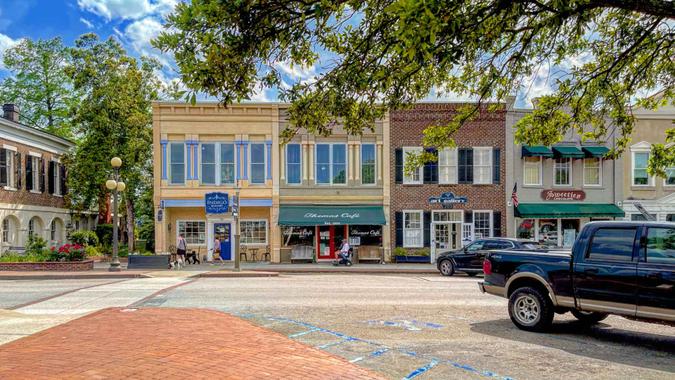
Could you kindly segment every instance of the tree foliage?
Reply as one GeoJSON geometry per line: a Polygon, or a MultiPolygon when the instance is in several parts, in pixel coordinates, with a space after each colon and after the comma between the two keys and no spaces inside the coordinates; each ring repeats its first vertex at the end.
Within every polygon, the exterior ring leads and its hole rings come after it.
{"type": "Polygon", "coordinates": [[[65,68],[70,62],[71,57],[68,49],[59,37],[47,40],[36,40],[24,39],[4,53],[3,62],[6,69],[10,71],[11,75],[4,79],[0,85],[0,99],[4,102],[14,103],[19,106],[21,122],[30,126],[42,128],[49,132],[67,138],[74,138],[70,110],[78,100],[78,93],[72,88],[72,82],[65,72],[65,68]]]}
{"type": "MultiPolygon", "coordinates": [[[[288,138],[301,128],[320,135],[330,134],[335,117],[340,118],[349,132],[356,134],[371,126],[386,108],[399,109],[433,93],[457,94],[477,98],[476,104],[464,108],[450,124],[432,126],[425,132],[424,145],[439,147],[452,146],[452,134],[480,111],[485,102],[504,102],[510,94],[526,91],[528,80],[547,69],[556,91],[541,97],[534,112],[517,123],[516,139],[527,144],[553,144],[572,130],[587,139],[604,140],[615,128],[619,135],[615,157],[626,147],[634,125],[631,104],[652,108],[674,103],[673,82],[675,71],[674,2],[665,0],[484,0],[443,1],[393,0],[283,0],[271,1],[235,0],[195,0],[179,4],[167,20],[167,29],[153,43],[162,50],[173,52],[184,84],[194,92],[187,97],[194,101],[196,92],[202,92],[228,103],[247,99],[257,86],[278,86],[282,100],[291,101],[289,129],[284,134],[288,138]],[[284,85],[279,66],[280,61],[302,67],[321,65],[324,72],[313,80],[284,85]],[[645,96],[660,89],[660,97],[645,96]]],[[[675,157],[675,152],[664,148],[662,155],[654,155],[653,171],[675,157]]]]}

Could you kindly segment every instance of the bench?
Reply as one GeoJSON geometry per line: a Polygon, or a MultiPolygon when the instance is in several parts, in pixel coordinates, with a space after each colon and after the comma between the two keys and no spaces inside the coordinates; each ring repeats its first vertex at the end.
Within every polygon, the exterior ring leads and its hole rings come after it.
{"type": "Polygon", "coordinates": [[[374,262],[379,263],[383,262],[383,248],[376,246],[360,246],[356,248],[355,261],[356,263],[365,262],[374,262]]]}

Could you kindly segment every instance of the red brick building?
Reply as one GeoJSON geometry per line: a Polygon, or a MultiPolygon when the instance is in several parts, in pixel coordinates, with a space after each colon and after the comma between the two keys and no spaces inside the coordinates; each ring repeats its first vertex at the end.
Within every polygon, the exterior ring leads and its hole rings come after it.
{"type": "Polygon", "coordinates": [[[461,104],[455,103],[421,103],[410,109],[390,112],[391,127],[390,150],[394,159],[391,163],[391,219],[392,248],[401,247],[407,250],[427,250],[434,261],[436,253],[462,247],[467,242],[480,237],[503,236],[502,228],[505,224],[505,165],[504,160],[506,110],[490,111],[484,108],[476,119],[463,126],[454,136],[457,148],[430,151],[438,156],[438,162],[428,164],[409,175],[403,170],[408,153],[422,151],[423,130],[430,126],[451,122],[461,104]]]}

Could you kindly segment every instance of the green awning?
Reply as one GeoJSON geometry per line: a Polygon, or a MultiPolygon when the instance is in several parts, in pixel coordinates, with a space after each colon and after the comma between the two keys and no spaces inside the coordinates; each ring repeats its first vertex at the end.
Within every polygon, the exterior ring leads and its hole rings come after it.
{"type": "Polygon", "coordinates": [[[515,216],[523,218],[554,218],[577,217],[624,217],[625,213],[622,209],[613,204],[581,203],[520,203],[515,211],[515,216]]]}
{"type": "Polygon", "coordinates": [[[578,148],[574,146],[554,146],[552,149],[555,157],[568,158],[585,158],[585,153],[578,148]]]}
{"type": "Polygon", "coordinates": [[[299,205],[295,206],[280,206],[279,220],[277,224],[288,226],[304,226],[327,225],[385,225],[386,221],[383,208],[382,206],[338,206],[299,205]]]}
{"type": "Polygon", "coordinates": [[[553,157],[553,153],[549,147],[543,146],[532,146],[522,145],[522,157],[545,157],[549,158],[553,157]]]}
{"type": "Polygon", "coordinates": [[[582,149],[586,155],[586,157],[602,158],[603,157],[609,152],[609,148],[602,146],[583,146],[582,149]]]}

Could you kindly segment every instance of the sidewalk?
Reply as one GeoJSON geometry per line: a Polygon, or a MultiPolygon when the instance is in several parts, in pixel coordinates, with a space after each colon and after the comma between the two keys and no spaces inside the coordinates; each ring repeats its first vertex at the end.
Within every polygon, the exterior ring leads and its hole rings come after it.
{"type": "Polygon", "coordinates": [[[350,363],[346,360],[292,340],[282,335],[221,312],[199,309],[124,309],[115,308],[104,310],[10,343],[0,346],[0,379],[50,378],[89,379],[93,378],[106,379],[138,378],[163,380],[184,378],[199,379],[229,378],[242,379],[383,379],[379,375],[350,363]]]}
{"type": "MultiPolygon", "coordinates": [[[[334,266],[330,263],[313,263],[291,264],[276,264],[265,262],[245,262],[240,264],[242,270],[258,272],[293,273],[349,273],[372,274],[438,274],[439,272],[434,264],[355,264],[351,267],[341,266],[334,266]]],[[[219,263],[215,264],[203,264],[187,267],[192,267],[199,268],[204,270],[209,269],[213,271],[224,270],[222,271],[232,270],[234,266],[230,263],[222,264],[219,263]]]]}

